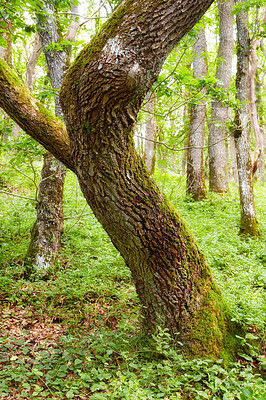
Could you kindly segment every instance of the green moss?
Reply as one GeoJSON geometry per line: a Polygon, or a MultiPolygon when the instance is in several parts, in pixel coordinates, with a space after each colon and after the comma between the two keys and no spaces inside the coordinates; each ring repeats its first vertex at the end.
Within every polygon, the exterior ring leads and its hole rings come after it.
{"type": "Polygon", "coordinates": [[[0,80],[2,75],[5,79],[11,86],[12,87],[21,85],[21,82],[18,77],[9,67],[7,63],[0,58],[0,74],[1,72],[0,80]]]}
{"type": "Polygon", "coordinates": [[[256,238],[260,236],[260,233],[257,219],[250,221],[250,219],[243,218],[243,215],[241,218],[240,229],[239,234],[243,236],[250,237],[254,237],[256,238]]]}
{"type": "MultiPolygon", "coordinates": [[[[19,104],[23,104],[31,110],[33,109],[36,114],[36,107],[38,112],[38,119],[42,119],[44,124],[49,125],[53,125],[55,129],[65,130],[65,129],[63,122],[56,117],[53,113],[46,109],[46,107],[33,97],[26,85],[24,85],[18,77],[16,73],[14,73],[4,61],[0,59],[0,81],[2,76],[4,80],[4,84],[9,86],[10,90],[14,91],[16,94],[16,100],[19,104]]],[[[67,139],[67,135],[65,131],[65,139],[67,139]]]]}
{"type": "Polygon", "coordinates": [[[77,70],[79,75],[85,65],[96,57],[101,51],[105,45],[108,39],[113,38],[118,32],[118,26],[120,26],[126,13],[126,11],[129,5],[134,3],[134,0],[129,0],[124,7],[120,6],[117,9],[101,28],[97,35],[94,36],[91,41],[80,53],[68,71],[65,78],[64,83],[65,85],[73,76],[77,76],[76,75],[77,70]]]}
{"type": "MultiPolygon", "coordinates": [[[[120,34],[122,35],[122,25],[124,20],[128,15],[132,14],[137,3],[133,0],[128,0],[127,2],[118,6],[111,16],[102,26],[99,32],[94,36],[89,44],[85,46],[69,69],[66,75],[62,85],[61,94],[65,91],[67,92],[69,87],[72,85],[74,79],[74,83],[78,82],[78,78],[83,72],[85,67],[99,55],[108,40],[120,34]]],[[[138,2],[137,7],[139,8],[143,7],[141,3],[145,4],[144,0],[138,2]]]]}
{"type": "Polygon", "coordinates": [[[210,357],[214,359],[223,358],[226,365],[227,364],[235,360],[236,354],[240,346],[240,342],[236,335],[242,335],[242,328],[237,324],[231,321],[232,316],[230,311],[224,302],[219,288],[214,283],[207,293],[202,309],[194,320],[192,325],[191,344],[188,356],[210,357]]]}

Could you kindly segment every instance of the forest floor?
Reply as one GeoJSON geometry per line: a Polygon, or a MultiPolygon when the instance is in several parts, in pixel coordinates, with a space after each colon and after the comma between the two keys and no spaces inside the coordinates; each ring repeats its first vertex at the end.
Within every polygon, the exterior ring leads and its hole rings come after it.
{"type": "MultiPolygon", "coordinates": [[[[47,278],[37,273],[26,276],[23,261],[29,239],[30,228],[35,218],[34,202],[20,198],[3,195],[0,199],[1,220],[0,233],[0,400],[39,399],[139,400],[154,399],[266,400],[265,372],[266,368],[265,327],[266,321],[266,187],[256,185],[256,203],[261,232],[260,239],[241,238],[238,234],[239,218],[239,202],[237,193],[232,189],[231,194],[223,196],[211,195],[207,200],[197,203],[184,196],[182,177],[174,174],[157,172],[156,178],[161,188],[176,206],[193,232],[213,271],[214,277],[224,294],[225,301],[233,311],[235,320],[246,327],[246,334],[241,340],[246,350],[239,353],[238,359],[225,366],[223,360],[186,360],[180,351],[172,349],[169,333],[158,328],[158,332],[149,340],[141,331],[141,316],[139,303],[130,274],[122,259],[90,211],[75,184],[75,178],[69,173],[66,181],[64,204],[66,220],[61,254],[54,271],[47,278]]],[[[17,192],[30,197],[32,189],[23,183],[17,192]]]]}

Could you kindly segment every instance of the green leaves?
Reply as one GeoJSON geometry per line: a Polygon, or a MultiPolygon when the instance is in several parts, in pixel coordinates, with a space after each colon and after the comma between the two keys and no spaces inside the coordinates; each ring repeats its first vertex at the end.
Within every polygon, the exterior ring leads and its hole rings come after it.
{"type": "Polygon", "coordinates": [[[265,1],[263,0],[250,0],[242,2],[241,1],[236,2],[236,4],[234,8],[233,13],[235,15],[241,11],[248,11],[250,8],[255,7],[262,7],[265,5],[265,1]]]}

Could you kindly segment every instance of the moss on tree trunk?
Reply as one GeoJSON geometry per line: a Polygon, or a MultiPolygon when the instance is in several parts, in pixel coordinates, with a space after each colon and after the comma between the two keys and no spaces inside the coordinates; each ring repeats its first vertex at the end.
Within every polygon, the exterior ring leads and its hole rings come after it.
{"type": "MultiPolygon", "coordinates": [[[[67,149],[66,162],[77,175],[83,192],[91,208],[130,268],[143,309],[146,327],[151,332],[155,331],[157,326],[168,329],[174,340],[178,334],[178,341],[182,340],[184,351],[191,356],[231,357],[235,351],[228,338],[233,337],[229,314],[225,306],[220,292],[214,284],[210,270],[193,237],[175,210],[162,195],[134,148],[133,137],[133,127],[141,104],[152,84],[157,78],[164,60],[172,49],[206,11],[212,0],[158,1],[148,0],[142,1],[124,0],[94,40],[79,56],[67,74],[61,90],[61,99],[68,131],[70,149],[67,149]]],[[[57,143],[52,146],[48,138],[38,137],[62,161],[64,148],[60,149],[60,142],[64,147],[67,142],[55,133],[57,143]]],[[[0,94],[0,104],[8,97],[0,94]]],[[[14,112],[15,106],[9,102],[9,106],[14,112]]],[[[1,84],[1,71],[0,67],[0,88],[1,84]]]]}

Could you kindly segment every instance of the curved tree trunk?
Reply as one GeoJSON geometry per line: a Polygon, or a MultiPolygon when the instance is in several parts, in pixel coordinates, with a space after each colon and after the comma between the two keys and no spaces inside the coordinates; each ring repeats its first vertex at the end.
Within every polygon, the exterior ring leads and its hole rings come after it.
{"type": "Polygon", "coordinates": [[[134,148],[133,137],[133,127],[141,104],[152,84],[157,78],[163,62],[171,50],[206,11],[212,0],[185,0],[181,3],[176,0],[169,0],[162,2],[124,0],[91,43],[82,52],[70,69],[62,85],[61,98],[69,133],[69,143],[61,124],[44,114],[40,104],[25,94],[23,108],[17,99],[21,99],[21,85],[10,72],[4,69],[0,60],[0,105],[14,117],[28,133],[41,142],[77,174],[83,192],[93,211],[130,268],[143,309],[147,329],[153,332],[157,326],[168,329],[174,340],[179,333],[178,341],[183,341],[185,352],[191,355],[223,356],[223,350],[228,350],[227,355],[234,349],[235,337],[230,344],[230,329],[227,312],[220,293],[214,283],[204,257],[196,245],[192,236],[175,210],[163,197],[134,148]],[[37,121],[44,121],[46,126],[38,126],[37,121]],[[32,130],[35,125],[37,132],[32,130]]]}
{"type": "Polygon", "coordinates": [[[175,210],[165,200],[152,180],[134,148],[133,139],[133,126],[142,101],[158,74],[165,58],[176,43],[192,26],[211,2],[187,0],[181,4],[175,1],[159,2],[147,1],[141,4],[129,0],[124,1],[91,44],[82,52],[68,72],[63,84],[60,96],[68,129],[75,168],[84,195],[93,211],[130,268],[143,309],[146,328],[152,332],[159,326],[167,328],[173,337],[178,333],[185,346],[186,353],[220,355],[226,330],[223,304],[219,290],[215,287],[208,267],[203,256],[175,210]]]}
{"type": "Polygon", "coordinates": [[[237,160],[241,210],[240,233],[245,235],[258,236],[259,234],[258,224],[256,216],[253,188],[252,164],[250,151],[249,132],[249,109],[248,98],[249,76],[249,47],[250,45],[248,23],[248,13],[245,11],[240,11],[237,15],[237,37],[238,41],[237,62],[236,89],[237,87],[237,99],[242,103],[240,107],[236,109],[235,120],[236,127],[234,132],[237,160]]]}
{"type": "MultiPolygon", "coordinates": [[[[203,154],[204,140],[206,116],[206,101],[204,98],[196,105],[192,105],[190,109],[190,117],[189,142],[187,156],[187,172],[186,191],[193,196],[194,200],[199,201],[207,197],[204,174],[204,165],[203,154]]],[[[193,68],[194,76],[198,79],[202,76],[207,76],[207,45],[205,33],[205,29],[202,28],[200,32],[197,36],[197,40],[193,48],[194,59],[193,62],[193,68]]],[[[204,97],[206,90],[205,88],[199,93],[204,97]]]]}
{"type": "MultiPolygon", "coordinates": [[[[209,136],[209,187],[211,191],[222,193],[228,191],[228,181],[226,161],[226,145],[225,140],[221,140],[227,136],[226,124],[228,117],[228,107],[223,105],[220,101],[214,99],[212,103],[211,122],[209,136]]],[[[220,20],[220,38],[218,54],[218,64],[216,73],[216,77],[219,82],[218,84],[225,89],[229,89],[230,85],[234,44],[234,18],[231,14],[233,9],[234,0],[226,0],[228,1],[219,0],[218,5],[220,20]]]]}

